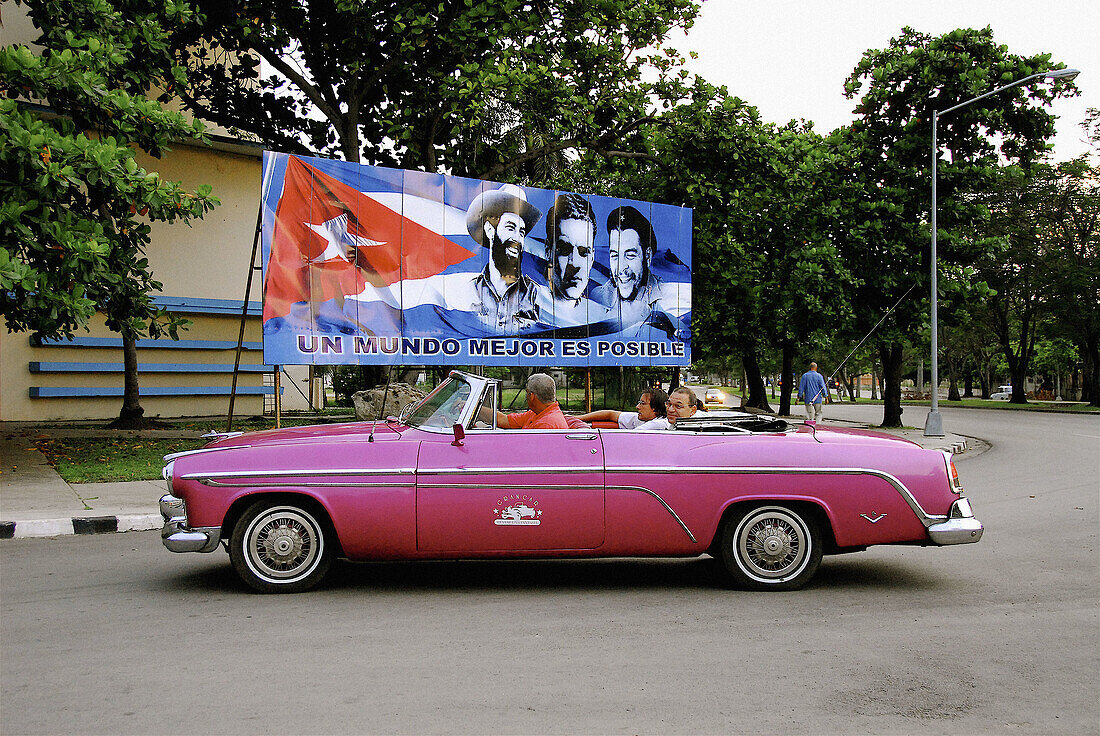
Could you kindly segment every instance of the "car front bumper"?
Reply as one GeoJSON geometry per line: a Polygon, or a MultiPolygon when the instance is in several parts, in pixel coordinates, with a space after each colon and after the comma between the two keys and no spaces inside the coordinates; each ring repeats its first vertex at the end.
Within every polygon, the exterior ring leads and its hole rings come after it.
{"type": "Polygon", "coordinates": [[[948,545],[974,543],[980,540],[984,530],[982,523],[974,517],[968,499],[960,498],[953,503],[947,521],[931,525],[927,529],[930,538],[936,545],[948,545]]]}
{"type": "Polygon", "coordinates": [[[167,549],[173,552],[212,552],[217,548],[220,541],[221,529],[217,527],[188,527],[183,500],[167,493],[160,500],[160,510],[165,522],[161,532],[162,542],[167,549]]]}

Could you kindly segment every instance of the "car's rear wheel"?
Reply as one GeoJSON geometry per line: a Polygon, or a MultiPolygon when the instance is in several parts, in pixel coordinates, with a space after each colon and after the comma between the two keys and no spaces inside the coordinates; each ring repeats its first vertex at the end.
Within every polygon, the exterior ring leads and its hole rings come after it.
{"type": "Polygon", "coordinates": [[[246,584],[260,592],[301,592],[314,586],[322,579],[330,567],[332,556],[331,546],[325,526],[314,512],[294,503],[259,501],[245,511],[234,527],[229,546],[229,552],[234,569],[246,584]]]}
{"type": "Polygon", "coordinates": [[[821,535],[817,522],[812,516],[794,508],[778,505],[766,505],[752,508],[730,517],[723,527],[721,538],[721,560],[727,572],[737,586],[753,590],[795,590],[806,584],[819,568],[822,555],[821,535]]]}

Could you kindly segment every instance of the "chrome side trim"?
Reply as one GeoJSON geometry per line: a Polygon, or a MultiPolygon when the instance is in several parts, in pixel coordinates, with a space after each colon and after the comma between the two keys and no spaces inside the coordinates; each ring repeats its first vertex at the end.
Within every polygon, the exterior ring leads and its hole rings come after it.
{"type": "Polygon", "coordinates": [[[358,488],[405,488],[414,484],[408,482],[361,482],[329,481],[325,482],[299,481],[290,482],[275,480],[269,480],[238,482],[222,482],[200,476],[196,478],[205,486],[219,488],[244,487],[254,488],[267,487],[285,487],[291,484],[293,487],[320,488],[353,487],[358,488]]]}
{"type": "MultiPolygon", "coordinates": [[[[525,484],[522,489],[543,490],[616,490],[637,491],[645,493],[659,501],[662,505],[681,527],[693,543],[698,543],[696,538],[684,522],[661,496],[652,490],[641,486],[621,485],[601,486],[577,484],[525,484]]],[[[512,490],[516,489],[516,484],[499,484],[487,483],[465,484],[443,483],[418,483],[418,488],[445,489],[449,488],[462,489],[469,488],[483,490],[512,490]]]]}
{"type": "Polygon", "coordinates": [[[649,468],[631,467],[606,467],[606,473],[631,473],[644,472],[648,474],[656,473],[705,475],[709,474],[774,475],[867,475],[884,480],[895,489],[926,528],[938,522],[945,520],[947,516],[927,513],[909,490],[898,478],[887,472],[866,468],[846,468],[824,467],[815,468],[762,466],[756,467],[656,467],[649,468]]]}
{"type": "Polygon", "coordinates": [[[605,470],[602,466],[584,467],[571,466],[565,467],[546,466],[538,467],[529,466],[521,468],[502,468],[498,467],[486,468],[477,467],[418,469],[416,474],[425,476],[444,475],[514,475],[519,472],[534,474],[580,474],[601,473],[605,470]]]}
{"type": "Polygon", "coordinates": [[[295,469],[283,470],[229,471],[200,472],[190,473],[180,477],[184,479],[256,477],[260,478],[283,477],[330,476],[356,475],[367,476],[416,475],[416,468],[369,469],[359,468],[350,468],[346,469],[316,470],[295,469]]]}
{"type": "MultiPolygon", "coordinates": [[[[199,472],[183,475],[180,479],[195,480],[209,487],[266,487],[287,485],[283,479],[290,478],[337,476],[364,476],[368,477],[389,476],[410,476],[415,478],[415,469],[409,468],[387,469],[280,470],[268,471],[233,471],[199,472]],[[221,478],[241,479],[229,482],[215,480],[221,478]]],[[[292,484],[299,487],[404,487],[411,485],[409,481],[368,482],[354,481],[297,481],[292,484]]]]}
{"type": "Polygon", "coordinates": [[[209,448],[202,448],[167,454],[163,458],[165,462],[169,462],[175,459],[182,457],[206,453],[238,449],[250,448],[252,445],[234,445],[236,446],[209,448]]]}
{"type": "MultiPolygon", "coordinates": [[[[418,483],[417,488],[440,489],[464,489],[469,488],[483,490],[513,490],[520,486],[516,484],[496,483],[418,483]]],[[[522,489],[549,490],[604,490],[604,485],[566,484],[522,484],[522,489]]]]}

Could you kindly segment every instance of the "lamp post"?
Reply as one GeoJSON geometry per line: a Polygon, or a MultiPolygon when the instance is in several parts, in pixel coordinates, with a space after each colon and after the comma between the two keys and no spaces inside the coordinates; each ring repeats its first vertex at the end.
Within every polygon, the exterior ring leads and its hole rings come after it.
{"type": "Polygon", "coordinates": [[[938,118],[987,97],[1038,79],[1072,79],[1080,73],[1077,69],[1061,69],[1030,75],[941,111],[932,111],[931,227],[931,395],[931,406],[925,422],[924,436],[943,437],[944,433],[941,416],[938,407],[938,327],[937,220],[937,204],[938,118]]]}

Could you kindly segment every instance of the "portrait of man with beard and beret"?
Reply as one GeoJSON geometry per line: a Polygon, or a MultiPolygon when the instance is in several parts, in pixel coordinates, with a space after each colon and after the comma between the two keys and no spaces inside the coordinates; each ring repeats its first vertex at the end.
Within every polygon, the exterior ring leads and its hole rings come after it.
{"type": "Polygon", "coordinates": [[[657,240],[652,223],[633,206],[620,206],[610,212],[606,221],[608,236],[608,257],[611,279],[594,293],[594,297],[607,307],[607,320],[622,330],[629,330],[647,325],[664,332],[672,339],[687,339],[687,330],[670,316],[669,304],[675,304],[677,297],[674,286],[667,288],[653,271],[653,261],[657,248],[657,240]]]}
{"type": "Polygon", "coordinates": [[[467,230],[473,239],[488,250],[486,267],[473,280],[475,297],[470,309],[490,334],[518,334],[534,326],[539,320],[537,284],[521,272],[525,236],[541,217],[541,211],[528,202],[525,191],[516,185],[506,184],[497,189],[483,192],[474,198],[467,212],[467,230]]]}
{"type": "Polygon", "coordinates": [[[612,279],[601,288],[599,298],[613,316],[624,325],[636,324],[645,320],[656,306],[660,288],[660,281],[650,269],[656,245],[656,238],[651,223],[633,206],[621,206],[612,211],[607,219],[609,269],[612,279]]]}

